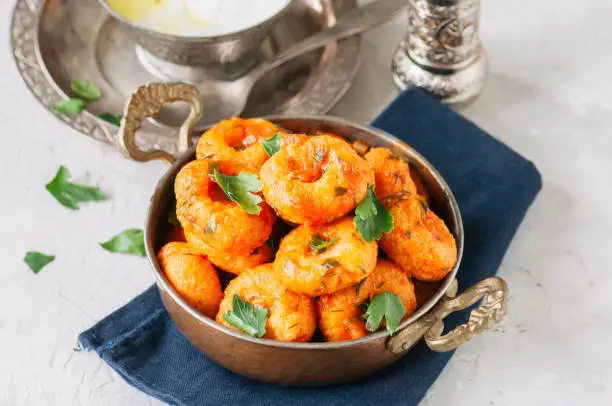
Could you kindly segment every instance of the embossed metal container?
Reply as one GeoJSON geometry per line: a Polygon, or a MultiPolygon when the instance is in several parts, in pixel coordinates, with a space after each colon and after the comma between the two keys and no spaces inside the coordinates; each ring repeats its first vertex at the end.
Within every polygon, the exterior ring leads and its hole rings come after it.
{"type": "Polygon", "coordinates": [[[156,64],[155,58],[180,65],[210,68],[213,74],[218,71],[217,75],[230,77],[237,76],[246,71],[254,62],[261,43],[263,42],[273,24],[281,18],[291,5],[292,1],[288,0],[286,5],[275,14],[255,25],[237,32],[222,35],[195,37],[167,34],[143,27],[124,18],[111,7],[106,0],[99,0],[105,9],[116,19],[128,27],[142,48],[154,57],[152,58],[142,51],[139,56],[146,59],[145,64],[156,64]]]}
{"type": "Polygon", "coordinates": [[[480,0],[407,0],[408,12],[408,30],[405,37],[394,54],[392,61],[392,75],[395,82],[401,89],[411,86],[421,87],[448,104],[461,105],[471,102],[479,95],[483,88],[487,71],[487,64],[485,52],[479,37],[480,0]]]}
{"type": "Polygon", "coordinates": [[[127,103],[117,140],[119,148],[127,157],[140,161],[162,159],[171,163],[171,167],[159,182],[152,197],[146,225],[146,249],[164,305],[178,328],[193,345],[219,364],[239,374],[255,379],[279,384],[312,386],[344,383],[372,374],[400,359],[416,343],[423,338],[433,351],[450,351],[502,319],[505,312],[508,293],[506,282],[496,277],[487,279],[476,284],[457,296],[456,274],[459,268],[464,241],[461,216],[453,194],[439,173],[420,155],[408,145],[383,131],[331,117],[266,117],[271,121],[284,128],[295,132],[312,133],[318,130],[337,134],[351,141],[360,141],[370,146],[387,147],[418,171],[430,195],[432,207],[444,220],[455,237],[458,251],[458,262],[449,275],[438,284],[423,284],[417,286],[419,307],[415,313],[401,324],[393,337],[383,330],[359,339],[341,342],[292,343],[257,338],[226,328],[192,308],[172,287],[166,278],[156,258],[156,253],[164,242],[168,231],[168,213],[173,207],[173,185],[175,177],[182,167],[195,158],[194,147],[189,148],[190,128],[199,119],[200,99],[196,90],[187,84],[153,84],[139,89],[127,103]],[[176,157],[164,151],[142,151],[137,147],[134,138],[142,120],[157,113],[164,104],[180,100],[191,104],[191,112],[180,131],[178,147],[182,154],[176,157]],[[443,319],[451,313],[465,309],[484,298],[482,304],[470,314],[469,321],[443,335],[443,319]]]}

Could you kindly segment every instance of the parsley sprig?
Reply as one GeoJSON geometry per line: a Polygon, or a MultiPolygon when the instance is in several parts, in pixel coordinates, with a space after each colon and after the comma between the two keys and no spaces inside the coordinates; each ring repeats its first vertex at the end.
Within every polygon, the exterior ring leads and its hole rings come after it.
{"type": "Polygon", "coordinates": [[[397,295],[389,292],[382,292],[374,297],[370,303],[364,315],[366,319],[366,328],[372,332],[378,330],[383,317],[385,318],[387,331],[392,335],[397,329],[403,317],[407,313],[404,305],[397,295]]]}
{"type": "Polygon", "coordinates": [[[373,186],[370,186],[366,196],[358,206],[355,211],[354,224],[364,240],[368,242],[380,239],[383,233],[388,233],[393,229],[394,221],[392,214],[387,209],[377,198],[374,192],[373,186]]]}
{"type": "Polygon", "coordinates": [[[261,211],[259,204],[264,200],[254,193],[262,191],[262,184],[256,175],[243,171],[237,176],[231,176],[222,174],[215,168],[213,172],[213,176],[216,182],[227,196],[230,199],[238,204],[245,211],[250,214],[259,215],[261,211]]]}
{"type": "Polygon", "coordinates": [[[143,257],[146,256],[146,252],[144,240],[144,233],[142,229],[136,229],[128,229],[113,237],[109,240],[100,244],[105,250],[114,253],[130,254],[143,257]]]}
{"type": "Polygon", "coordinates": [[[265,328],[268,317],[268,310],[258,305],[254,307],[248,302],[243,300],[240,296],[234,295],[232,299],[232,309],[223,316],[226,321],[233,326],[234,326],[254,337],[262,337],[266,332],[266,328],[265,328]]]}
{"type": "Polygon", "coordinates": [[[71,175],[68,169],[61,165],[55,176],[46,186],[46,188],[49,192],[59,203],[68,208],[75,210],[79,209],[79,203],[93,201],[102,201],[106,199],[106,197],[100,188],[73,183],[68,181],[71,175]]]}

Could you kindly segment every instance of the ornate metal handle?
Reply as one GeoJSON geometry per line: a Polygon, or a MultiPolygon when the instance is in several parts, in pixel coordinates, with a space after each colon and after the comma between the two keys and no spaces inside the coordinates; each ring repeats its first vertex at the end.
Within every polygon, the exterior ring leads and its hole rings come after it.
{"type": "Polygon", "coordinates": [[[198,122],[202,114],[202,106],[198,90],[194,86],[183,83],[154,83],[139,87],[132,95],[127,102],[124,109],[124,117],[121,122],[117,139],[118,147],[125,157],[141,162],[159,159],[171,164],[175,157],[166,151],[160,150],[143,151],[136,144],[135,139],[136,133],[141,127],[142,121],[159,113],[163,106],[169,103],[179,101],[187,102],[190,107],[190,113],[180,129],[177,148],[179,154],[183,153],[190,148],[190,132],[193,125],[198,122]]]}
{"type": "Polygon", "coordinates": [[[456,283],[449,288],[445,297],[426,315],[410,325],[387,341],[387,349],[395,354],[408,350],[424,336],[426,344],[434,351],[441,352],[453,350],[470,339],[474,334],[478,334],[490,328],[495,324],[500,322],[506,312],[507,306],[508,290],[507,283],[499,277],[493,277],[484,280],[471,287],[458,296],[454,297],[456,293],[456,283]],[[444,325],[443,319],[450,314],[467,308],[484,298],[480,306],[471,312],[468,322],[443,335],[444,325]]]}

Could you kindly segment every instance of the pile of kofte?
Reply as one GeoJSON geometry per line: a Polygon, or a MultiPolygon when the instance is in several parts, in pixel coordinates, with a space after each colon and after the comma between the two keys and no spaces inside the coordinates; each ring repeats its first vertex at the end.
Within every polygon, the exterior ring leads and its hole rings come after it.
{"type": "Polygon", "coordinates": [[[445,224],[428,206],[425,194],[412,179],[409,165],[384,148],[356,147],[335,134],[292,134],[265,120],[233,118],[221,122],[203,134],[196,148],[196,159],[182,167],[175,180],[176,216],[181,225],[159,251],[158,260],[170,284],[191,306],[224,326],[253,336],[285,341],[304,342],[311,340],[317,327],[326,341],[339,341],[360,338],[382,327],[393,333],[402,320],[414,313],[417,303],[412,278],[424,281],[440,281],[452,270],[457,260],[456,242],[445,224]],[[233,276],[224,288],[218,270],[233,276]],[[273,230],[286,230],[275,240],[273,230]]]}

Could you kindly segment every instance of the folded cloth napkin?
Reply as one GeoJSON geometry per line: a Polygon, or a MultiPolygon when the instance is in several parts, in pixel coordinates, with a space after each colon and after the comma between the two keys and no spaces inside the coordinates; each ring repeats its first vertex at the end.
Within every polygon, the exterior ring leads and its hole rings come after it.
{"type": "MultiPolygon", "coordinates": [[[[82,348],[95,351],[131,385],[171,405],[331,405],[376,404],[382,401],[386,404],[415,405],[420,401],[451,357],[453,353],[433,353],[422,343],[413,348],[402,360],[373,376],[351,384],[324,388],[297,388],[276,386],[253,381],[230,372],[217,365],[195,349],[178,331],[163,307],[157,290],[154,285],[132,301],[80,335],[79,341],[82,348]]],[[[457,198],[463,218],[465,231],[465,245],[463,261],[457,276],[461,290],[495,273],[522,218],[541,187],[541,178],[534,165],[457,114],[420,90],[412,89],[402,93],[372,124],[409,143],[435,166],[446,180],[457,198]]],[[[454,319],[455,323],[464,321],[468,313],[454,319]]],[[[452,326],[454,321],[449,318],[447,325],[452,326]]]]}

